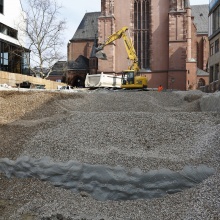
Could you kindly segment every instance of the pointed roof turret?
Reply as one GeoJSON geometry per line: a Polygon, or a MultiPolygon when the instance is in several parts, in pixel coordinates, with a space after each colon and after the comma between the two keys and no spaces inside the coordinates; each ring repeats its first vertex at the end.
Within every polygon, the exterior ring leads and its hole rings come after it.
{"type": "Polygon", "coordinates": [[[191,8],[190,4],[190,0],[185,0],[184,4],[186,5],[184,5],[185,9],[187,8],[191,8]]]}

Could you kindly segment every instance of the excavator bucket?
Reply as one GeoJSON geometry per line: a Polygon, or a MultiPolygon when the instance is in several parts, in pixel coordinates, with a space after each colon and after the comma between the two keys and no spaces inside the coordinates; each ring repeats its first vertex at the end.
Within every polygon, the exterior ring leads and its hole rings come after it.
{"type": "Polygon", "coordinates": [[[103,60],[107,60],[107,58],[106,54],[102,51],[99,51],[96,53],[96,57],[99,59],[103,60]]]}

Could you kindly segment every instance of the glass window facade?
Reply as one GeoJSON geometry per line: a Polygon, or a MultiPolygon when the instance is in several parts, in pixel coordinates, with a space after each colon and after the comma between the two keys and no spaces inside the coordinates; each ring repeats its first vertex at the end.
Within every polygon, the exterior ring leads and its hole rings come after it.
{"type": "Polygon", "coordinates": [[[28,51],[23,48],[18,46],[19,45],[14,45],[6,41],[0,39],[0,70],[9,72],[18,73],[29,75],[29,61],[30,63],[29,51],[28,51]]]}

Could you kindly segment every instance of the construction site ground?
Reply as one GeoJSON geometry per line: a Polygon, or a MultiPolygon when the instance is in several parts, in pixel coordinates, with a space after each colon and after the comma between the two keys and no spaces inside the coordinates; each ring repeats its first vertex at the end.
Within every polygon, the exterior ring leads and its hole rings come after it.
{"type": "Polygon", "coordinates": [[[54,220],[58,219],[69,220],[161,220],[177,220],[181,219],[192,220],[216,220],[220,218],[220,93],[206,94],[199,91],[135,91],[74,89],[70,91],[22,90],[0,90],[0,220],[54,220]],[[180,173],[183,177],[185,172],[190,182],[189,187],[181,188],[178,179],[166,180],[166,174],[172,175],[174,179],[180,173]],[[148,177],[151,181],[147,193],[142,190],[148,177]],[[65,171],[65,177],[62,176],[65,171]]]}

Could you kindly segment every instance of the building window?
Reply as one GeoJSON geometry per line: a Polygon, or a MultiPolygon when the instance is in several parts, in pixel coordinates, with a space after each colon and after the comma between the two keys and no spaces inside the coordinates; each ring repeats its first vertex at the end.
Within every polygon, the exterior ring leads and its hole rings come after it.
{"type": "Polygon", "coordinates": [[[0,39],[0,70],[17,73],[21,73],[28,74],[29,72],[29,51],[27,51],[25,52],[27,56],[24,57],[24,50],[25,49],[20,47],[9,43],[5,41],[0,39]]]}
{"type": "Polygon", "coordinates": [[[198,87],[205,86],[205,80],[202,78],[200,78],[198,82],[198,87]]]}
{"type": "Polygon", "coordinates": [[[214,67],[212,66],[210,66],[209,82],[211,82],[209,83],[213,82],[213,73],[214,67]]]}
{"type": "Polygon", "coordinates": [[[218,80],[219,66],[219,64],[216,64],[215,67],[214,80],[214,81],[218,80]]]}
{"type": "Polygon", "coordinates": [[[146,69],[150,68],[150,5],[149,0],[135,0],[134,3],[134,47],[135,47],[139,62],[139,65],[141,69],[146,69]]]}
{"type": "Polygon", "coordinates": [[[219,52],[219,40],[218,38],[215,42],[215,53],[219,52]]]}
{"type": "Polygon", "coordinates": [[[0,0],[0,13],[3,14],[4,10],[4,0],[0,0]]]}
{"type": "Polygon", "coordinates": [[[213,42],[210,46],[210,55],[211,57],[214,53],[214,44],[213,42]]]}
{"type": "Polygon", "coordinates": [[[18,34],[17,30],[16,30],[1,23],[0,24],[0,33],[7,35],[16,39],[17,39],[17,32],[18,34]]]}
{"type": "Polygon", "coordinates": [[[213,33],[216,31],[220,28],[220,6],[218,6],[213,13],[213,33]]]}
{"type": "Polygon", "coordinates": [[[28,52],[22,52],[22,64],[21,62],[22,73],[26,75],[29,75],[29,71],[30,59],[30,53],[28,52]]]}

